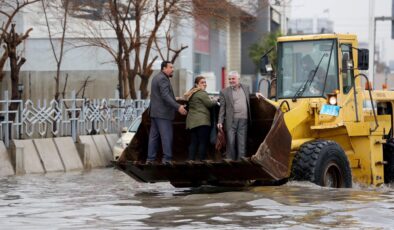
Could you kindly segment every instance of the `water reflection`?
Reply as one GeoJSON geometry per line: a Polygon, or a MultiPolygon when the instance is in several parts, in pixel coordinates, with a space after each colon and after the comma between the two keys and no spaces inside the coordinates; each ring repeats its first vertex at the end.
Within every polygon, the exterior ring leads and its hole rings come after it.
{"type": "Polygon", "coordinates": [[[0,217],[1,229],[13,229],[52,228],[56,229],[71,228],[82,229],[86,228],[147,229],[199,229],[206,228],[213,229],[310,228],[390,228],[394,225],[393,215],[394,205],[394,189],[389,186],[374,188],[335,189],[323,188],[307,183],[289,183],[282,186],[243,188],[206,187],[189,189],[177,189],[167,183],[145,184],[137,183],[121,172],[111,169],[100,169],[86,172],[17,176],[0,179],[0,217]]]}

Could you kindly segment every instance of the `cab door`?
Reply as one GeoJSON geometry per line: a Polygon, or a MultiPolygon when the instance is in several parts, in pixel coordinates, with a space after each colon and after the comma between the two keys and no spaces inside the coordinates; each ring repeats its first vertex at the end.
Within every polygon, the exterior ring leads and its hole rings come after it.
{"type": "Polygon", "coordinates": [[[360,86],[360,79],[355,79],[355,64],[357,61],[355,56],[353,47],[355,47],[354,41],[350,40],[344,40],[340,41],[339,48],[339,71],[340,85],[339,89],[340,93],[340,97],[339,100],[342,108],[341,109],[344,122],[362,121],[362,105],[363,105],[361,92],[357,94],[357,106],[355,105],[354,90],[355,86],[358,93],[361,88],[356,86],[360,86]],[[357,108],[357,113],[355,112],[357,108]]]}

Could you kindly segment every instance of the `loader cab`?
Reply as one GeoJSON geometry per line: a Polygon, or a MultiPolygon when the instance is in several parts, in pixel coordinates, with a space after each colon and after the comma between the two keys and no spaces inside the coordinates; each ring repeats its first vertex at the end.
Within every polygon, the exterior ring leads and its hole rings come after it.
{"type": "Polygon", "coordinates": [[[312,40],[294,41],[278,42],[278,49],[277,88],[277,99],[291,99],[321,97],[326,98],[328,94],[335,92],[338,88],[339,83],[338,78],[337,39],[325,39],[323,40],[312,40]]]}

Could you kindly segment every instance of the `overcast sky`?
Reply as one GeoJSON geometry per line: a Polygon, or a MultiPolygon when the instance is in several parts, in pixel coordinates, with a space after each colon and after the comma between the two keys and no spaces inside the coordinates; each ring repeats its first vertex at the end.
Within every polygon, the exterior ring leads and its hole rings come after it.
{"type": "MultiPolygon", "coordinates": [[[[290,13],[290,18],[300,18],[327,17],[334,22],[334,32],[341,33],[352,33],[357,34],[359,41],[368,42],[369,24],[369,0],[284,0],[285,2],[289,2],[291,12],[290,13]]],[[[378,21],[376,29],[376,44],[383,48],[382,51],[381,58],[385,61],[394,60],[394,40],[391,39],[391,22],[386,22],[378,21]]],[[[382,16],[391,16],[391,8],[392,0],[375,0],[375,17],[382,16]]]]}

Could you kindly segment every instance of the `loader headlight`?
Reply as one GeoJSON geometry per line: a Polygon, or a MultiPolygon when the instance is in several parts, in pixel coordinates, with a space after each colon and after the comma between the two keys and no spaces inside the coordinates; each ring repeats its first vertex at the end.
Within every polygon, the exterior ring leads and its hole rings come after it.
{"type": "Polygon", "coordinates": [[[327,101],[328,99],[328,104],[332,105],[336,105],[337,103],[337,96],[335,95],[328,95],[327,101]]]}
{"type": "Polygon", "coordinates": [[[337,103],[337,99],[336,96],[333,96],[329,98],[329,104],[334,105],[338,104],[337,103]]]}

